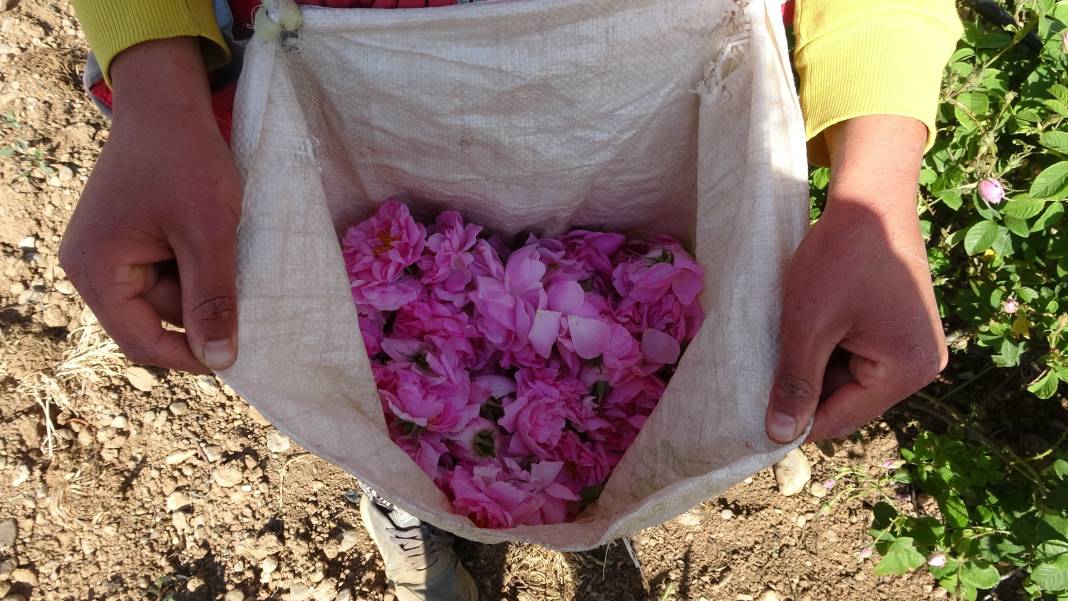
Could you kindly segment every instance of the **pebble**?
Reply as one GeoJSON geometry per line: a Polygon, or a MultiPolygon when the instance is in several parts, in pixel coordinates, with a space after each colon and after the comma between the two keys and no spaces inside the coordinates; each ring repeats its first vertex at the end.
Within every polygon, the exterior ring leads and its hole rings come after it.
{"type": "Polygon", "coordinates": [[[17,539],[18,528],[17,527],[17,522],[13,519],[7,519],[0,523],[0,550],[4,550],[11,549],[14,545],[17,539]]]}
{"type": "Polygon", "coordinates": [[[191,458],[197,454],[197,450],[185,450],[183,451],[179,451],[169,454],[165,459],[165,465],[177,465],[182,463],[191,458]]]}
{"type": "Polygon", "coordinates": [[[112,419],[109,426],[117,430],[121,430],[126,429],[128,425],[128,421],[126,417],[121,415],[118,415],[112,419]]]}
{"type": "Polygon", "coordinates": [[[334,601],[352,601],[352,594],[351,590],[346,588],[341,590],[336,597],[334,601]]]}
{"type": "Polygon", "coordinates": [[[19,241],[18,244],[19,249],[25,251],[32,251],[36,249],[36,245],[37,241],[36,237],[32,236],[27,236],[19,241]]]}
{"type": "Polygon", "coordinates": [[[42,319],[45,325],[50,328],[60,328],[68,326],[69,321],[67,317],[59,307],[55,306],[47,306],[42,314],[42,319]]]}
{"type": "Polygon", "coordinates": [[[34,572],[26,568],[17,568],[11,572],[11,580],[15,582],[24,583],[33,586],[38,586],[38,577],[34,572]]]}
{"type": "Polygon", "coordinates": [[[676,518],[676,522],[683,526],[692,528],[698,526],[703,522],[700,516],[692,512],[685,512],[676,518]]]}
{"type": "Polygon", "coordinates": [[[348,529],[343,531],[341,541],[339,547],[339,552],[347,552],[357,545],[360,536],[358,531],[353,529],[348,529]]]}
{"type": "Polygon", "coordinates": [[[333,579],[324,579],[315,588],[312,596],[315,601],[333,601],[337,596],[337,582],[333,579]]]}
{"type": "Polygon", "coordinates": [[[219,392],[220,389],[214,376],[206,375],[201,375],[196,378],[198,387],[205,393],[212,396],[219,392]]]}
{"type": "Polygon", "coordinates": [[[25,483],[29,478],[31,472],[29,466],[22,464],[15,469],[11,482],[11,487],[17,487],[25,483]]]}
{"type": "Polygon", "coordinates": [[[72,283],[68,280],[59,280],[54,283],[54,289],[59,293],[65,295],[71,295],[75,293],[75,289],[72,283]]]}
{"type": "Polygon", "coordinates": [[[810,494],[814,497],[819,498],[823,498],[828,494],[828,490],[823,484],[819,482],[815,482],[810,485],[809,490],[810,494]]]}
{"type": "Polygon", "coordinates": [[[220,467],[213,472],[212,477],[216,484],[223,488],[229,488],[238,485],[242,480],[242,474],[239,470],[229,467],[220,467]]]}
{"type": "Polygon", "coordinates": [[[261,584],[268,584],[274,571],[278,568],[278,560],[273,556],[267,556],[261,563],[260,567],[261,571],[260,580],[261,584]]]}
{"type": "Polygon", "coordinates": [[[720,513],[722,519],[727,520],[734,519],[735,515],[732,510],[728,509],[723,509],[720,513]]]}
{"type": "Polygon", "coordinates": [[[758,601],[781,601],[781,596],[775,591],[770,589],[765,591],[758,597],[758,601]]]}
{"type": "Polygon", "coordinates": [[[11,559],[7,559],[0,563],[0,579],[6,579],[10,577],[16,567],[15,561],[11,559]]]}
{"type": "Polygon", "coordinates": [[[156,377],[146,369],[141,367],[131,367],[126,370],[125,374],[128,381],[135,389],[144,392],[150,392],[157,383],[156,377]]]}
{"type": "Polygon", "coordinates": [[[282,597],[284,601],[306,601],[311,598],[314,591],[306,585],[297,583],[291,586],[288,593],[282,597]]]}
{"type": "Polygon", "coordinates": [[[290,439],[283,434],[277,431],[272,431],[267,435],[266,442],[266,446],[271,453],[283,453],[291,448],[291,444],[290,439]]]}
{"type": "Polygon", "coordinates": [[[811,467],[809,461],[803,452],[798,447],[791,451],[779,462],[773,466],[773,471],[780,493],[784,496],[791,496],[803,490],[811,478],[811,467]]]}
{"type": "Polygon", "coordinates": [[[189,407],[187,402],[181,401],[176,401],[178,402],[171,403],[168,408],[171,414],[177,417],[184,415],[188,413],[189,407]]]}
{"type": "Polygon", "coordinates": [[[168,511],[173,512],[190,505],[191,501],[187,494],[181,491],[176,491],[167,496],[166,504],[168,511]]]}
{"type": "Polygon", "coordinates": [[[0,601],[27,601],[25,597],[21,595],[17,594],[10,594],[3,597],[0,601]]]}
{"type": "Polygon", "coordinates": [[[230,589],[224,596],[224,601],[244,601],[245,595],[241,590],[235,589],[230,589]]]}

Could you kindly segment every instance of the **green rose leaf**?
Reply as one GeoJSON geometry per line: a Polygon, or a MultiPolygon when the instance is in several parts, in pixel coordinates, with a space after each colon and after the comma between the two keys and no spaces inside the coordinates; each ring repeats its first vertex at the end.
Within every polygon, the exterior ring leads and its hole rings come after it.
{"type": "Polygon", "coordinates": [[[1030,191],[1031,196],[1037,198],[1061,198],[1068,194],[1068,161],[1060,161],[1043,170],[1033,181],[1030,191]]]}
{"type": "Polygon", "coordinates": [[[896,538],[890,546],[882,559],[875,567],[873,571],[874,575],[879,576],[897,575],[904,574],[925,564],[925,558],[915,547],[914,540],[909,537],[896,538]]]}
{"type": "Polygon", "coordinates": [[[1030,579],[1036,584],[1046,591],[1064,591],[1068,590],[1068,554],[1060,556],[1055,562],[1042,563],[1036,566],[1030,573],[1030,579]]]}
{"type": "Polygon", "coordinates": [[[1000,575],[997,568],[986,562],[977,561],[963,564],[960,577],[962,581],[978,589],[990,589],[997,585],[1000,580],[1000,575]]]}
{"type": "Polygon", "coordinates": [[[989,249],[998,237],[1000,226],[992,221],[982,221],[967,229],[964,239],[964,247],[967,253],[971,255],[979,254],[989,249]]]}

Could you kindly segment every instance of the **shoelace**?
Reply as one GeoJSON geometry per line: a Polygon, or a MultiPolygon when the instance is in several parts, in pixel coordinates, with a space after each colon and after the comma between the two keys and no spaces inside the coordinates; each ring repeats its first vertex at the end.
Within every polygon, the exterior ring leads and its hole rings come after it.
{"type": "Polygon", "coordinates": [[[408,529],[388,528],[387,532],[404,553],[407,559],[412,560],[413,568],[419,571],[429,570],[436,564],[443,550],[454,542],[452,536],[428,525],[422,523],[420,526],[408,529]]]}

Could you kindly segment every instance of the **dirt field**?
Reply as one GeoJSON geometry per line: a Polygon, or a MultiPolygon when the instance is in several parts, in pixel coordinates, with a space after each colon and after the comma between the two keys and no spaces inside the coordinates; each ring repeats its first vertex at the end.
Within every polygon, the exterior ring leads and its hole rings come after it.
{"type": "MultiPolygon", "coordinates": [[[[380,562],[359,522],[355,482],[343,472],[292,445],[219,381],[131,366],[100,331],[57,265],[57,247],[67,219],[107,135],[108,125],[82,93],[78,79],[85,43],[67,3],[47,0],[0,0],[0,385],[0,597],[4,599],[287,599],[384,599],[388,591],[380,562]]],[[[837,601],[912,600],[944,596],[927,576],[882,579],[872,576],[873,560],[859,558],[871,513],[859,502],[843,503],[821,516],[819,499],[808,489],[792,497],[781,496],[768,470],[667,524],[643,532],[632,541],[643,570],[636,569],[621,543],[583,554],[561,554],[523,545],[462,546],[462,555],[479,582],[483,599],[661,599],[837,601]]],[[[827,455],[807,446],[815,487],[846,465],[877,473],[880,462],[896,456],[896,433],[883,423],[827,455]]]]}

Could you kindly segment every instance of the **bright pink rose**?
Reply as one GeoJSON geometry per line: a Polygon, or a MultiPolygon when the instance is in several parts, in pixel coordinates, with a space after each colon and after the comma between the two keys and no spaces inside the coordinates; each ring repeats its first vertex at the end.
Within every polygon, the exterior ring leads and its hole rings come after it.
{"type": "Polygon", "coordinates": [[[419,266],[422,271],[421,282],[430,288],[437,297],[459,307],[467,303],[468,287],[472,279],[471,265],[475,260],[475,255],[471,252],[478,241],[477,237],[483,228],[472,224],[465,225],[460,214],[454,211],[446,211],[439,215],[426,244],[426,252],[419,262],[419,266]]]}
{"type": "Polygon", "coordinates": [[[513,528],[532,515],[536,515],[539,503],[532,494],[508,481],[506,472],[497,464],[490,464],[470,467],[458,466],[445,477],[455,512],[469,517],[476,526],[488,528],[513,528]]]}
{"type": "Polygon", "coordinates": [[[546,296],[541,284],[541,279],[545,272],[545,266],[538,258],[537,249],[533,247],[524,247],[510,256],[501,277],[476,277],[476,291],[470,294],[477,316],[477,326],[490,342],[503,350],[527,344],[529,333],[533,324],[536,311],[545,306],[546,296]]]}
{"type": "Polygon", "coordinates": [[[383,329],[385,322],[385,316],[379,311],[372,310],[365,313],[360,313],[359,318],[359,326],[368,357],[373,357],[381,351],[381,342],[384,336],[383,329]]]}
{"type": "Polygon", "coordinates": [[[420,367],[416,361],[410,364],[394,364],[391,369],[393,381],[385,380],[378,382],[381,398],[388,408],[397,418],[433,432],[452,433],[461,431],[479,413],[480,405],[470,402],[470,384],[467,373],[450,361],[433,354],[427,354],[420,359],[426,363],[426,367],[420,367]]]}
{"type": "Polygon", "coordinates": [[[444,470],[440,465],[442,456],[448,452],[441,435],[433,432],[425,431],[412,434],[406,434],[400,431],[391,432],[391,438],[430,478],[436,482],[443,476],[444,470]]]}
{"type": "Polygon", "coordinates": [[[368,307],[380,310],[394,310],[418,297],[421,287],[414,277],[406,273],[405,269],[417,262],[424,248],[426,233],[425,228],[413,220],[406,206],[396,201],[387,201],[381,205],[374,216],[347,231],[342,240],[342,248],[354,300],[359,308],[368,307]]]}

